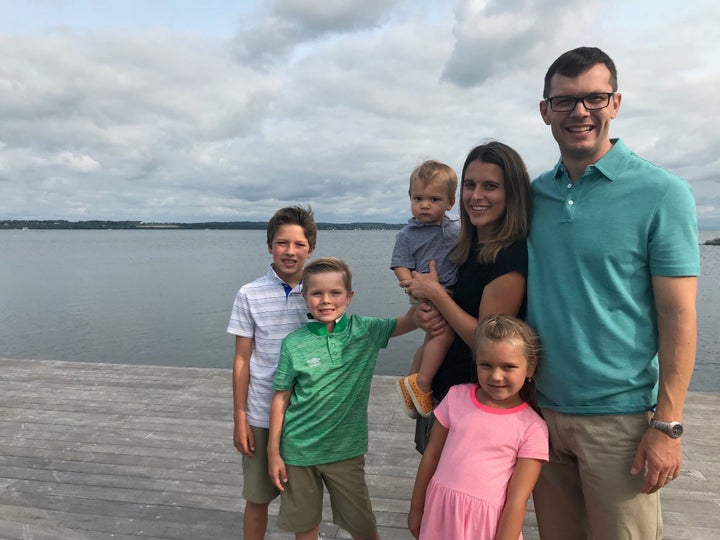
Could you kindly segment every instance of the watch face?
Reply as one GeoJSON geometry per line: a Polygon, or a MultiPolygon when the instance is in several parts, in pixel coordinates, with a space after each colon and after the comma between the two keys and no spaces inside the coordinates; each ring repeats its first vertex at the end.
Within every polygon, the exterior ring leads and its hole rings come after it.
{"type": "Polygon", "coordinates": [[[683,427],[680,423],[676,423],[670,426],[671,436],[674,438],[680,438],[683,432],[683,427]]]}

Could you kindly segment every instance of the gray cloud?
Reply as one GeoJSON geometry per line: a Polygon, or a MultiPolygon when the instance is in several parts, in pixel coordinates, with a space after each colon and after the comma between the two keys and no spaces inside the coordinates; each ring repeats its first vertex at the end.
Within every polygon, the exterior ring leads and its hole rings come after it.
{"type": "Polygon", "coordinates": [[[685,176],[693,185],[702,224],[720,228],[719,178],[720,130],[714,121],[720,72],[716,53],[720,8],[708,0],[673,9],[673,19],[650,13],[645,29],[632,16],[626,4],[515,1],[459,2],[456,6],[433,2],[338,2],[336,11],[310,1],[260,3],[259,12],[242,15],[235,40],[166,31],[49,31],[0,36],[0,218],[135,219],[150,221],[265,220],[279,205],[311,203],[320,221],[404,221],[408,214],[407,177],[414,166],[426,158],[440,159],[459,169],[468,149],[489,137],[505,141],[521,151],[533,176],[557,161],[557,147],[537,111],[545,68],[560,53],[579,44],[595,44],[607,50],[619,65],[623,105],[612,130],[641,155],[685,176]],[[292,28],[287,32],[265,32],[266,25],[292,28]]]}
{"type": "Polygon", "coordinates": [[[257,18],[242,21],[238,32],[233,41],[233,47],[239,61],[258,67],[271,65],[286,59],[304,43],[311,43],[337,34],[357,32],[369,28],[376,28],[388,17],[397,2],[384,0],[347,0],[328,2],[313,0],[276,0],[262,4],[257,18]]]}

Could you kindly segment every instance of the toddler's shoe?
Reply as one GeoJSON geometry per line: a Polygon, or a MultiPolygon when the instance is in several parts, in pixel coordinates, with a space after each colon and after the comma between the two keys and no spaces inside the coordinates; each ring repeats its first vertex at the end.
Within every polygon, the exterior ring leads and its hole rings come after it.
{"type": "Polygon", "coordinates": [[[401,406],[403,411],[408,417],[412,419],[417,419],[418,415],[410,395],[405,387],[404,382],[405,377],[400,377],[396,382],[395,386],[397,391],[401,398],[401,406]]]}
{"type": "Polygon", "coordinates": [[[433,406],[432,391],[428,392],[423,392],[419,387],[417,383],[417,372],[405,377],[403,382],[405,387],[408,392],[417,412],[422,416],[426,418],[432,414],[433,406]]]}

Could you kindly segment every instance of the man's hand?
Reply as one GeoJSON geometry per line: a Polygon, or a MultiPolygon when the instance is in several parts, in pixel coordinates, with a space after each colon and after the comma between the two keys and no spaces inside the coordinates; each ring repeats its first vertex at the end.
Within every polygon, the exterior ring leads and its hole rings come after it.
{"type": "Polygon", "coordinates": [[[672,438],[650,426],[642,438],[632,464],[631,474],[636,475],[645,471],[645,478],[641,489],[642,493],[650,494],[655,492],[679,476],[682,458],[681,447],[681,440],[672,438]]]}

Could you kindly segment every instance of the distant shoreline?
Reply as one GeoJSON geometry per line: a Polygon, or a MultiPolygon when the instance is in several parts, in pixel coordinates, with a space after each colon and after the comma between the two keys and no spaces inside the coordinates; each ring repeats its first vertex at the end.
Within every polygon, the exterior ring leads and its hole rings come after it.
{"type": "MultiPolygon", "coordinates": [[[[265,230],[268,222],[234,221],[230,222],[166,223],[135,221],[94,220],[84,221],[49,220],[5,220],[0,222],[0,230],[265,230]]],[[[338,223],[324,223],[318,222],[316,227],[320,230],[400,230],[406,223],[395,224],[368,222],[338,223]]]]}

